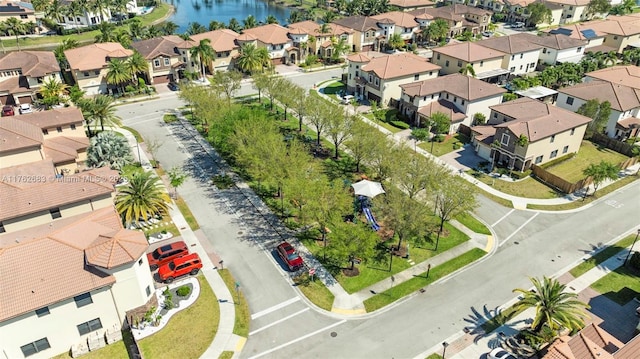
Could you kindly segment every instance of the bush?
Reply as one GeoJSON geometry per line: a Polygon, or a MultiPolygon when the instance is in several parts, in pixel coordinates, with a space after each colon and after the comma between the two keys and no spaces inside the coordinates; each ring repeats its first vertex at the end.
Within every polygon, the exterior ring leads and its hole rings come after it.
{"type": "Polygon", "coordinates": [[[629,263],[630,263],[631,266],[637,270],[640,270],[640,254],[639,252],[635,252],[632,256],[629,263]]]}
{"type": "Polygon", "coordinates": [[[446,135],[442,134],[439,134],[435,136],[435,141],[439,143],[445,142],[443,141],[446,139],[446,135]]]}
{"type": "Polygon", "coordinates": [[[531,174],[531,170],[526,170],[528,171],[521,172],[515,171],[511,173],[512,178],[517,179],[522,179],[527,177],[531,174]]]}
{"type": "Polygon", "coordinates": [[[182,287],[178,288],[176,292],[178,296],[183,297],[184,297],[188,296],[191,291],[191,288],[187,286],[180,286],[182,287]]]}
{"type": "Polygon", "coordinates": [[[462,147],[462,144],[460,142],[456,142],[454,143],[453,144],[453,149],[456,150],[462,147]]]}
{"type": "Polygon", "coordinates": [[[394,121],[390,121],[390,124],[394,126],[395,127],[402,129],[409,129],[410,127],[410,125],[402,121],[398,121],[396,120],[394,121]]]}
{"type": "Polygon", "coordinates": [[[565,161],[570,159],[574,157],[575,155],[575,153],[570,153],[568,154],[563,156],[555,159],[551,161],[545,163],[540,166],[541,168],[546,169],[565,161]]]}

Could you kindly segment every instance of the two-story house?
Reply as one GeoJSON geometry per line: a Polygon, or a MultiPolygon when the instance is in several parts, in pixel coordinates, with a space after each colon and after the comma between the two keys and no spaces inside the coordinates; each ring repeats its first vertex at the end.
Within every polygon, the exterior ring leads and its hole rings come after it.
{"type": "Polygon", "coordinates": [[[576,112],[588,100],[595,99],[601,102],[608,101],[611,106],[611,113],[605,128],[606,134],[610,137],[622,140],[640,135],[640,67],[634,66],[620,66],[603,69],[585,74],[585,82],[558,90],[557,106],[576,112]]]}
{"type": "Polygon", "coordinates": [[[80,89],[86,92],[88,96],[99,94],[107,94],[110,89],[115,89],[110,85],[108,85],[105,78],[110,60],[115,59],[125,60],[133,54],[133,50],[125,49],[120,43],[109,42],[105,43],[97,43],[76,48],[65,50],[64,53],[68,61],[72,76],[80,89]]]}
{"type": "MultiPolygon", "coordinates": [[[[210,45],[214,51],[214,56],[209,64],[205,64],[212,72],[219,71],[226,71],[232,69],[234,66],[234,59],[238,56],[240,47],[236,41],[236,39],[241,35],[229,29],[219,29],[217,30],[211,31],[193,35],[191,37],[192,40],[197,43],[204,39],[209,40],[210,45]]],[[[188,49],[185,54],[182,54],[184,63],[184,58],[189,59],[188,49]]]]}
{"type": "Polygon", "coordinates": [[[536,100],[526,97],[507,102],[491,107],[491,113],[486,126],[477,126],[472,128],[473,139],[472,143],[478,155],[488,161],[520,171],[528,169],[532,164],[540,165],[560,156],[578,152],[587,126],[591,119],[567,110],[536,100]]]}
{"type": "Polygon", "coordinates": [[[357,15],[335,20],[331,23],[353,30],[352,41],[353,41],[351,50],[355,52],[370,51],[377,51],[381,50],[381,45],[385,43],[381,28],[378,25],[378,21],[372,17],[357,15]]]}
{"type": "Polygon", "coordinates": [[[301,22],[293,23],[288,25],[289,32],[289,36],[293,41],[293,46],[300,50],[300,60],[304,60],[308,54],[312,54],[322,58],[330,58],[333,51],[333,41],[344,41],[348,46],[350,50],[353,46],[353,36],[354,30],[332,23],[328,23],[325,27],[313,21],[307,20],[301,22]]]}
{"type": "Polygon", "coordinates": [[[382,29],[382,34],[387,41],[392,34],[398,34],[407,43],[413,41],[415,33],[419,31],[419,23],[415,20],[415,16],[413,14],[406,12],[394,11],[377,15],[371,17],[377,20],[378,27],[382,29]]]}
{"type": "Polygon", "coordinates": [[[143,56],[148,61],[147,83],[152,84],[157,84],[171,82],[177,82],[181,77],[179,73],[184,67],[185,63],[181,61],[181,55],[177,46],[185,40],[175,35],[170,35],[139,41],[132,43],[131,47],[143,56]]]}
{"type": "Polygon", "coordinates": [[[574,39],[586,41],[585,48],[592,52],[603,51],[603,52],[616,51],[614,49],[603,45],[606,33],[594,29],[590,26],[591,22],[586,22],[584,23],[580,23],[565,25],[561,27],[557,28],[544,30],[544,32],[555,35],[556,34],[568,36],[574,39]]]}
{"type": "Polygon", "coordinates": [[[429,0],[389,0],[389,5],[393,7],[397,8],[401,11],[410,11],[422,8],[434,7],[436,3],[429,0]]]}
{"type": "Polygon", "coordinates": [[[622,16],[609,16],[604,20],[596,20],[585,23],[584,25],[588,26],[596,32],[600,32],[605,34],[602,44],[603,47],[602,52],[615,51],[620,54],[627,49],[640,46],[640,15],[639,13],[622,16]]]}
{"type": "Polygon", "coordinates": [[[519,34],[523,38],[534,44],[536,44],[542,47],[539,57],[540,61],[546,64],[553,65],[566,62],[577,63],[581,61],[584,56],[584,54],[587,43],[586,41],[559,34],[544,34],[540,35],[526,34],[519,34]]]}
{"type": "Polygon", "coordinates": [[[545,4],[552,4],[558,6],[562,9],[562,13],[559,22],[559,24],[571,23],[580,21],[584,21],[589,19],[593,16],[602,16],[599,14],[593,14],[589,15],[587,12],[590,0],[545,0],[545,4]]]}
{"type": "MultiPolygon", "coordinates": [[[[84,5],[80,5],[81,13],[73,15],[66,13],[54,20],[60,25],[67,29],[84,28],[82,27],[94,26],[104,22],[109,22],[112,18],[112,10],[108,7],[103,8],[101,13],[95,9],[84,5]]],[[[79,0],[61,0],[60,3],[64,8],[74,6],[71,4],[79,0]]],[[[129,1],[126,6],[129,7],[132,2],[135,3],[135,1],[129,1]]]]}
{"type": "Polygon", "coordinates": [[[440,112],[448,116],[451,120],[450,133],[455,133],[461,124],[471,127],[475,113],[481,113],[488,119],[490,112],[490,106],[502,103],[502,96],[507,90],[471,77],[457,73],[402,85],[401,84],[402,95],[397,107],[401,113],[414,121],[416,126],[420,126],[424,118],[429,118],[435,113],[440,112]]]}
{"type": "Polygon", "coordinates": [[[10,18],[14,18],[19,19],[22,23],[36,22],[36,18],[34,9],[32,4],[27,2],[9,1],[2,1],[0,4],[0,21],[3,22],[10,18]]]}
{"type": "Polygon", "coordinates": [[[527,37],[522,34],[513,34],[515,35],[495,37],[483,40],[477,42],[479,45],[505,53],[501,65],[503,69],[508,69],[511,75],[515,76],[533,72],[537,65],[542,46],[538,44],[530,42],[527,37]]]}
{"type": "Polygon", "coordinates": [[[53,53],[48,51],[26,51],[10,52],[0,56],[0,102],[4,105],[14,105],[22,103],[30,103],[37,99],[39,88],[43,82],[53,80],[63,83],[59,65],[53,53]]]}
{"type": "Polygon", "coordinates": [[[474,42],[462,42],[464,43],[451,44],[433,49],[433,55],[431,61],[441,67],[441,74],[451,74],[466,71],[470,76],[475,74],[475,78],[490,82],[504,82],[510,70],[502,68],[503,58],[507,55],[503,52],[486,47],[474,42]]]}
{"type": "Polygon", "coordinates": [[[398,100],[401,95],[401,85],[416,81],[437,77],[440,67],[429,62],[425,58],[406,52],[398,52],[394,54],[372,54],[366,55],[362,53],[352,55],[348,57],[347,91],[352,92],[358,97],[378,102],[382,106],[387,106],[392,99],[398,100]]]}
{"type": "Polygon", "coordinates": [[[274,24],[265,25],[243,30],[241,35],[236,38],[237,43],[241,48],[244,43],[250,43],[259,48],[266,48],[273,64],[286,64],[290,63],[295,64],[299,62],[300,58],[299,50],[293,46],[293,41],[289,36],[289,30],[281,25],[274,24]]]}
{"type": "Polygon", "coordinates": [[[449,37],[454,37],[459,35],[466,31],[476,34],[486,31],[491,21],[492,12],[484,9],[458,4],[453,5],[431,8],[418,9],[410,12],[418,19],[422,20],[419,25],[422,27],[428,26],[429,20],[440,19],[445,20],[449,26],[449,37]]]}

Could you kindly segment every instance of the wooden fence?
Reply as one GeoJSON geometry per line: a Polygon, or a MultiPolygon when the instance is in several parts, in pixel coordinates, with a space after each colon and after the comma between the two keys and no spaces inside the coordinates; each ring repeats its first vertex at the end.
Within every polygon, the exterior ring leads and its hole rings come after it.
{"type": "Polygon", "coordinates": [[[591,136],[591,140],[595,143],[603,146],[626,156],[632,157],[633,155],[632,150],[633,146],[624,142],[619,141],[602,134],[595,133],[591,136]]]}
{"type": "Polygon", "coordinates": [[[130,332],[130,337],[132,341],[131,343],[128,343],[127,349],[129,353],[129,357],[133,359],[144,359],[144,358],[141,351],[137,341],[136,340],[132,332],[132,330],[133,330],[128,322],[128,319],[125,319],[125,330],[129,330],[131,333],[130,332]]]}
{"type": "Polygon", "coordinates": [[[574,183],[569,182],[560,177],[549,172],[543,168],[532,164],[531,167],[533,175],[541,181],[553,188],[568,194],[573,193],[587,186],[592,183],[591,177],[586,178],[574,183]]]}

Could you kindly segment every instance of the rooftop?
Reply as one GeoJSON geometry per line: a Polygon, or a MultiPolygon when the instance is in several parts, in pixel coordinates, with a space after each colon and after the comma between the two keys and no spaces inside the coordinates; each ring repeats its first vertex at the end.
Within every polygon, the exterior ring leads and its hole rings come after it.
{"type": "Polygon", "coordinates": [[[83,123],[84,118],[80,109],[73,107],[64,107],[62,108],[52,109],[44,111],[40,111],[27,114],[20,115],[19,120],[42,129],[47,129],[65,125],[83,123]]]}
{"type": "Polygon", "coordinates": [[[370,62],[362,66],[362,70],[375,73],[380,79],[388,79],[412,75],[432,71],[438,71],[441,67],[428,61],[424,58],[414,54],[405,52],[397,52],[399,53],[372,58],[370,62]]]}
{"type": "Polygon", "coordinates": [[[595,80],[582,83],[560,89],[559,91],[568,95],[579,98],[584,100],[597,99],[601,102],[607,101],[611,104],[611,108],[620,112],[628,111],[640,107],[640,90],[611,82],[602,80],[595,80]]]}
{"type": "Polygon", "coordinates": [[[23,50],[25,51],[10,52],[0,56],[0,71],[12,70],[17,69],[21,69],[23,75],[33,77],[43,77],[51,74],[60,72],[60,67],[52,51],[33,51],[23,50]]]}
{"type": "Polygon", "coordinates": [[[241,35],[229,29],[220,29],[216,30],[194,35],[191,36],[191,39],[198,43],[204,39],[208,39],[212,48],[217,52],[228,52],[234,49],[239,48],[235,40],[241,35]]]}
{"type": "Polygon", "coordinates": [[[258,40],[263,43],[268,44],[284,44],[292,40],[288,36],[288,29],[280,25],[276,24],[269,24],[257,27],[243,30],[242,33],[254,36],[258,40]]]}
{"type": "Polygon", "coordinates": [[[453,58],[462,60],[469,63],[490,59],[501,58],[506,54],[502,52],[482,46],[480,44],[472,42],[462,42],[464,43],[452,44],[432,49],[434,53],[440,53],[449,56],[453,58]]]}
{"type": "Polygon", "coordinates": [[[513,34],[515,35],[494,37],[476,42],[479,45],[509,54],[516,54],[520,53],[540,50],[542,46],[532,42],[523,34],[513,34]]]}
{"type": "Polygon", "coordinates": [[[640,89],[640,67],[630,65],[626,66],[616,66],[603,69],[587,73],[584,75],[589,77],[599,79],[621,85],[630,87],[636,89],[640,89]]]}
{"type": "Polygon", "coordinates": [[[175,35],[163,36],[134,42],[130,45],[146,59],[150,60],[162,55],[171,57],[172,56],[176,56],[179,54],[176,50],[177,45],[184,41],[184,40],[175,35]]]}
{"type": "Polygon", "coordinates": [[[105,43],[98,43],[66,50],[64,52],[71,69],[78,71],[98,70],[106,67],[110,58],[125,58],[132,55],[134,51],[126,49],[119,43],[109,42],[105,43]]]}
{"type": "Polygon", "coordinates": [[[533,35],[534,34],[523,33],[525,34],[517,34],[527,39],[532,43],[548,48],[552,48],[558,50],[560,50],[578,47],[584,47],[587,43],[586,41],[577,39],[567,36],[559,34],[533,35]]]}
{"type": "Polygon", "coordinates": [[[448,75],[403,85],[401,85],[403,92],[410,96],[424,96],[445,91],[453,95],[469,101],[475,100],[491,96],[501,95],[507,90],[497,86],[475,78],[457,73],[448,75]]]}

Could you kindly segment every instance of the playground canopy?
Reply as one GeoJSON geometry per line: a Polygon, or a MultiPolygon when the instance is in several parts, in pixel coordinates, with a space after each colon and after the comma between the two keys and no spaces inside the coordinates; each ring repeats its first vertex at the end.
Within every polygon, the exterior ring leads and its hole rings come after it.
{"type": "Polygon", "coordinates": [[[376,196],[380,194],[385,193],[384,189],[382,187],[381,183],[377,182],[373,182],[368,180],[363,180],[358,182],[351,185],[354,190],[356,195],[363,196],[370,198],[374,198],[376,196]]]}

